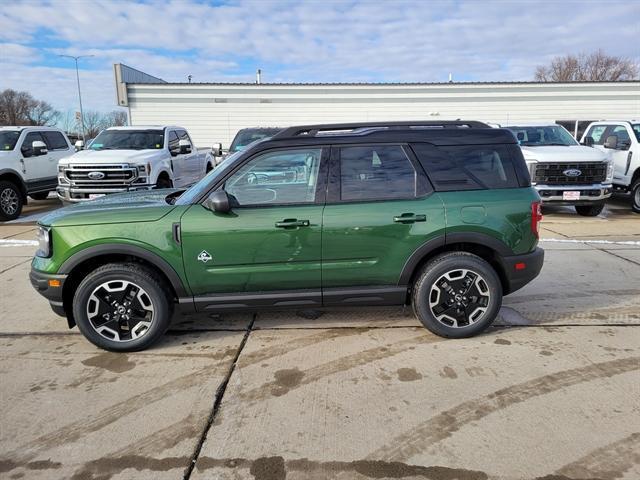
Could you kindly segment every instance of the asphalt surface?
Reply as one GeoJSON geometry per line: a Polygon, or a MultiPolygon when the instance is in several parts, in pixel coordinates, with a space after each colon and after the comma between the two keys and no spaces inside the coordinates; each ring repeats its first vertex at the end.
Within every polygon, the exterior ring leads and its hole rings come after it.
{"type": "Polygon", "coordinates": [[[539,279],[506,299],[497,324],[478,338],[448,341],[428,333],[406,308],[342,310],[327,312],[284,312],[176,318],[168,335],[156,348],[136,354],[113,354],[96,349],[51,312],[46,302],[31,287],[27,278],[35,233],[34,219],[57,205],[56,201],[35,202],[25,221],[0,226],[0,478],[51,479],[348,479],[389,478],[464,480],[487,479],[609,479],[638,480],[640,474],[640,216],[632,214],[625,199],[618,199],[598,218],[577,217],[569,207],[547,210],[542,233],[547,262],[539,279]]]}

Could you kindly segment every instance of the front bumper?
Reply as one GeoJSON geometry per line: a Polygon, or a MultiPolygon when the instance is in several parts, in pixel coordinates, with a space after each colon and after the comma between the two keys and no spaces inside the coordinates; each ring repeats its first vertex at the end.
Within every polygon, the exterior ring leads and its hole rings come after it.
{"type": "Polygon", "coordinates": [[[90,200],[91,196],[142,190],[150,190],[156,185],[144,184],[121,188],[92,188],[82,187],[82,188],[67,186],[59,186],[55,189],[59,200],[68,203],[77,203],[90,200]]]}
{"type": "Polygon", "coordinates": [[[61,316],[66,316],[63,303],[63,292],[64,284],[67,279],[68,275],[64,274],[50,274],[39,271],[32,268],[29,276],[32,286],[49,301],[52,309],[55,313],[61,316]]]}
{"type": "Polygon", "coordinates": [[[589,205],[597,202],[601,202],[610,197],[613,191],[613,186],[609,184],[579,185],[551,185],[537,184],[533,186],[538,192],[543,203],[551,203],[559,205],[589,205]],[[576,192],[580,193],[579,198],[575,200],[567,200],[563,198],[563,192],[576,192]]]}
{"type": "Polygon", "coordinates": [[[536,278],[539,274],[542,268],[544,261],[544,250],[538,247],[533,252],[526,254],[502,257],[499,259],[505,274],[506,288],[503,293],[506,295],[515,292],[536,278]]]}

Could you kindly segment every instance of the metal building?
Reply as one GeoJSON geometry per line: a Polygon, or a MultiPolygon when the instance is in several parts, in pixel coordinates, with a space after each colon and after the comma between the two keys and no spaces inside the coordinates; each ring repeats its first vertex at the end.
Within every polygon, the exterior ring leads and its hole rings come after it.
{"type": "Polygon", "coordinates": [[[235,134],[241,128],[259,126],[283,126],[314,123],[391,120],[437,120],[464,119],[500,123],[515,121],[556,121],[563,124],[573,133],[585,127],[587,122],[602,119],[625,119],[640,118],[640,81],[616,82],[577,82],[573,83],[501,82],[314,84],[222,83],[171,83],[117,63],[114,67],[118,105],[128,107],[131,125],[176,124],[187,128],[198,146],[209,146],[219,141],[227,148],[235,134]]]}

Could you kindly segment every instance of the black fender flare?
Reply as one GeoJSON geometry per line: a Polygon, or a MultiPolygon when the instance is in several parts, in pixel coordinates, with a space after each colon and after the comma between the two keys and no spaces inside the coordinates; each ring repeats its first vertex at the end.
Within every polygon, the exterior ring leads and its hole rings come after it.
{"type": "Polygon", "coordinates": [[[86,248],[69,257],[61,266],[58,272],[60,274],[69,274],[79,265],[85,261],[97,256],[112,254],[120,254],[138,257],[148,262],[158,269],[167,277],[178,297],[183,297],[190,296],[185,287],[181,279],[173,267],[160,256],[141,247],[133,245],[111,243],[113,244],[102,244],[86,248]]]}
{"type": "Polygon", "coordinates": [[[438,249],[447,245],[462,243],[468,243],[480,245],[488,248],[496,252],[496,254],[502,257],[514,254],[512,250],[502,241],[486,234],[474,232],[457,232],[455,233],[448,233],[429,240],[416,249],[405,262],[398,281],[398,285],[409,285],[415,271],[419,264],[433,252],[438,249]]]}
{"type": "Polygon", "coordinates": [[[4,169],[0,169],[0,178],[4,175],[8,175],[12,177],[15,177],[18,181],[17,185],[21,191],[25,200],[27,196],[27,187],[23,179],[21,174],[15,170],[6,168],[4,169]]]}

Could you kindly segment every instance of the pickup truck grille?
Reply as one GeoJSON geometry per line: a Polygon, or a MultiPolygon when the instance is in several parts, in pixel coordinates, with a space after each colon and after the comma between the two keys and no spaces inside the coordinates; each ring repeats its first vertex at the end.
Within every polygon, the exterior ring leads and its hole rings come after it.
{"type": "Polygon", "coordinates": [[[79,187],[85,186],[94,188],[102,186],[105,188],[112,188],[120,186],[126,187],[138,178],[138,173],[136,168],[128,165],[116,165],[75,165],[65,168],[64,173],[67,180],[72,184],[79,187]],[[101,176],[102,173],[102,178],[97,178],[101,176]]]}
{"type": "Polygon", "coordinates": [[[538,163],[535,167],[533,181],[540,184],[553,185],[580,184],[584,185],[605,182],[607,171],[607,164],[599,162],[597,163],[538,163]],[[568,170],[579,170],[581,175],[573,176],[562,173],[568,170]]]}

